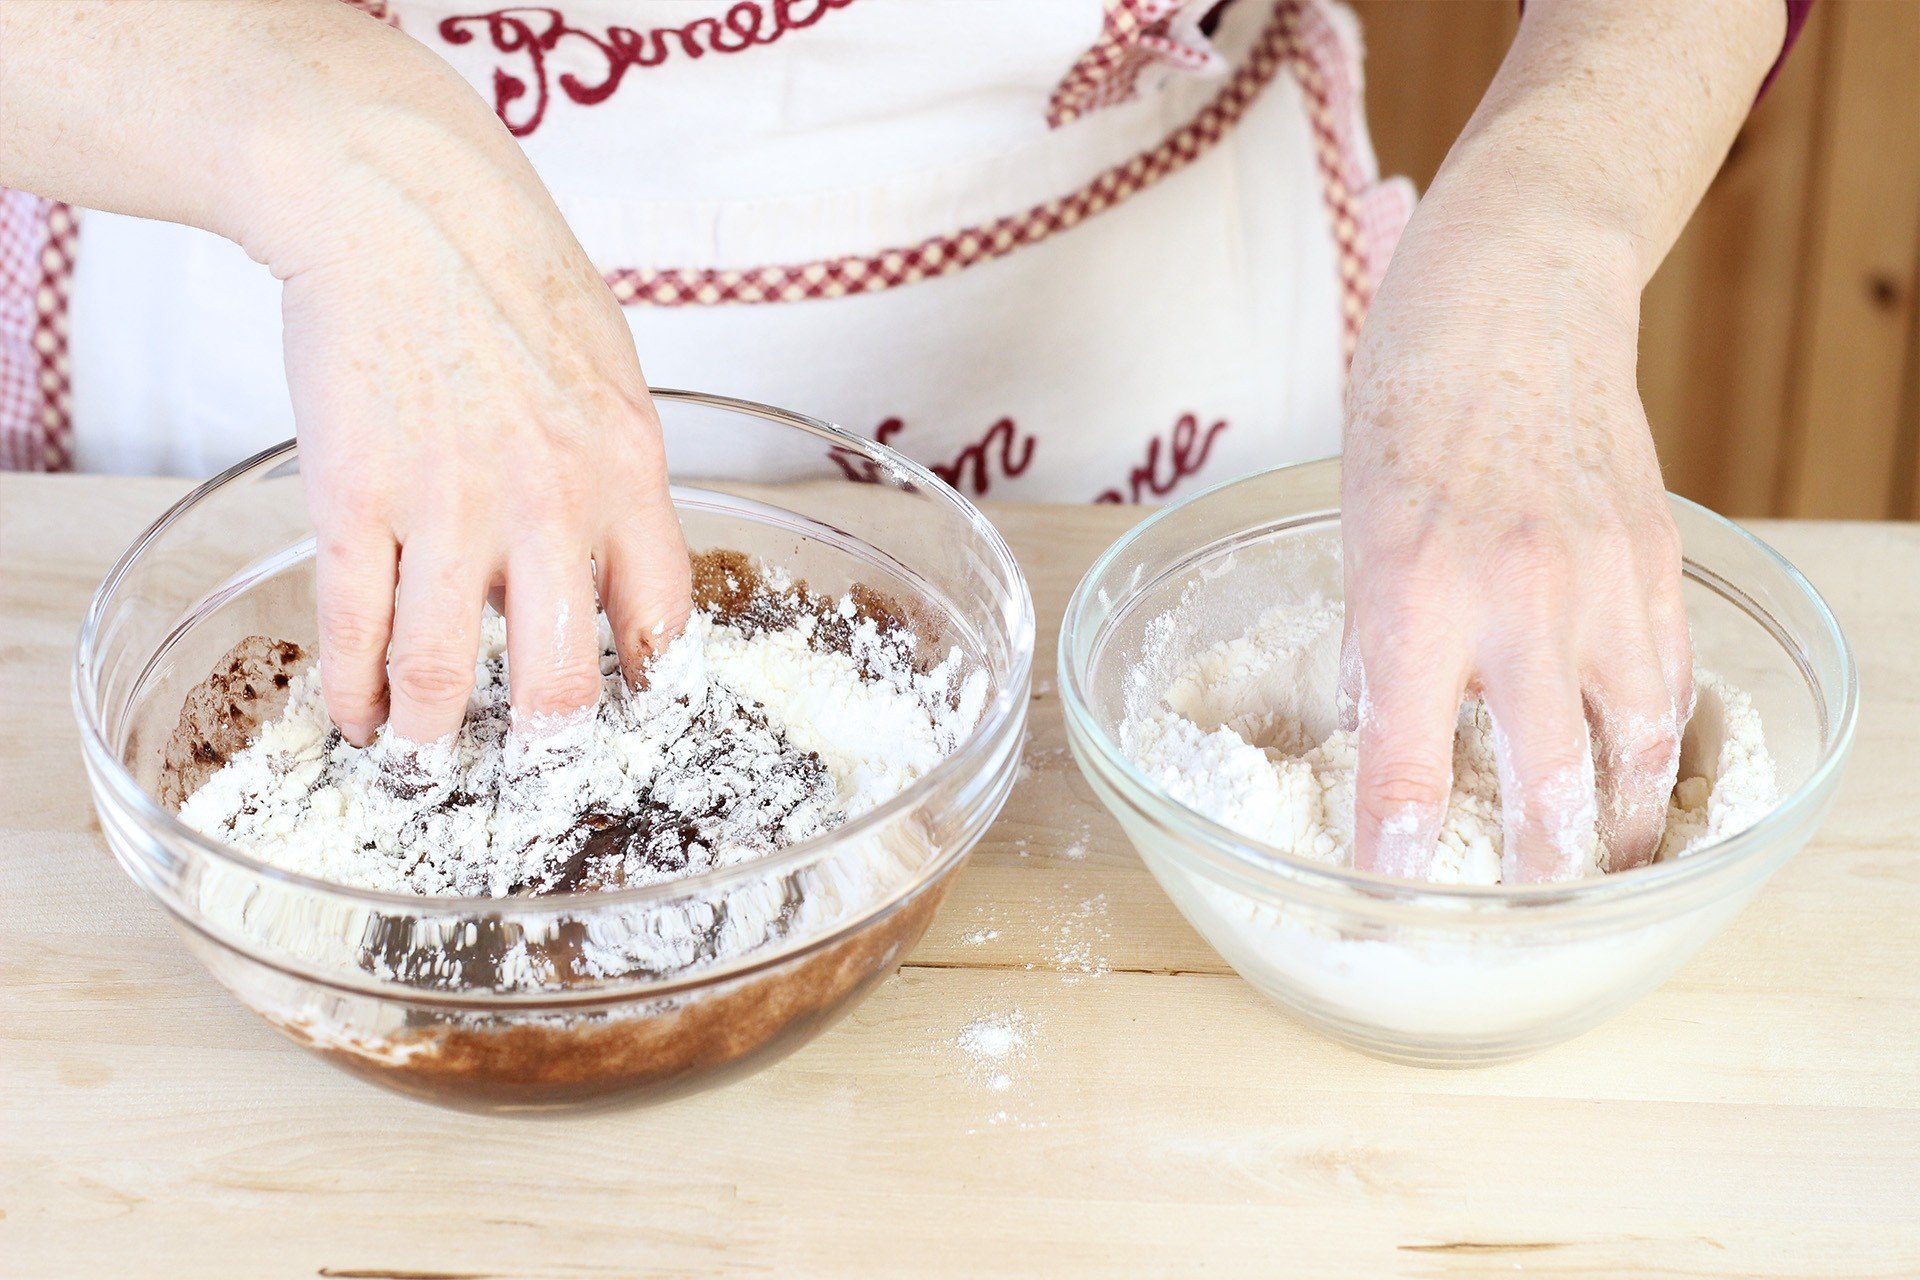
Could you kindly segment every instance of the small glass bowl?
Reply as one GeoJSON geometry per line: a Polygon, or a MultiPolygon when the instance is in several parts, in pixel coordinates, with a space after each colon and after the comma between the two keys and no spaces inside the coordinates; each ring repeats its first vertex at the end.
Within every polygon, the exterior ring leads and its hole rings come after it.
{"type": "Polygon", "coordinates": [[[1426,1066],[1472,1066],[1522,1057],[1590,1029],[1656,986],[1737,915],[1770,875],[1809,840],[1830,804],[1856,729],[1859,684],[1851,652],[1826,604],[1787,560],[1730,522],[1678,497],[1670,499],[1684,547],[1686,601],[1698,660],[1753,696],[1779,769],[1780,805],[1755,826],[1709,850],[1627,873],[1550,886],[1442,887],[1331,867],[1244,838],[1168,798],[1127,759],[1118,745],[1134,672],[1144,653],[1174,661],[1241,632],[1280,596],[1311,592],[1341,598],[1337,458],[1266,472],[1208,490],[1145,521],[1109,549],[1082,580],[1068,605],[1059,641],[1059,681],[1071,745],[1082,770],[1180,910],[1235,969],[1281,1006],[1336,1039],[1379,1057],[1426,1066]]]}
{"type": "Polygon", "coordinates": [[[922,935],[964,858],[1001,807],[1017,774],[1035,633],[1030,592],[1006,544],[971,504],[918,465],[879,445],[795,413],[711,396],[658,390],[676,504],[691,548],[743,551],[830,595],[861,586],[888,598],[937,654],[955,645],[989,676],[992,692],[977,728],[955,753],[890,801],[825,834],[754,862],[649,887],[519,898],[424,897],[359,890],[282,871],[185,827],[159,801],[163,754],[187,694],[238,640],[255,634],[312,647],[315,631],[313,538],[294,444],[267,451],[200,487],[149,528],[110,572],[91,605],[75,657],[74,695],[93,796],[110,847],[129,875],[168,910],[180,934],[217,980],[286,1035],[349,1071],[404,1093],[471,1110],[534,1110],[659,1098],[715,1084],[773,1062],[820,1032],[896,965],[922,935]]]}

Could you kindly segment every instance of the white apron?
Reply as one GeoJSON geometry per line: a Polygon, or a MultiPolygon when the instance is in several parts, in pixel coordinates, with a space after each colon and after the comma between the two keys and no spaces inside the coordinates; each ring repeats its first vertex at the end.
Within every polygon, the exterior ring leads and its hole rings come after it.
{"type": "MultiPolygon", "coordinates": [[[[1338,451],[1345,352],[1413,197],[1405,182],[1378,183],[1360,112],[1357,28],[1346,10],[1308,0],[908,0],[553,0],[553,8],[468,0],[363,0],[454,65],[517,134],[576,233],[623,303],[649,382],[763,400],[831,420],[894,445],[974,496],[1062,500],[1155,501],[1262,467],[1338,451]]],[[[84,470],[207,473],[293,433],[279,343],[279,283],[232,245],[192,229],[85,211],[80,215],[65,328],[72,460],[84,470]]]]}

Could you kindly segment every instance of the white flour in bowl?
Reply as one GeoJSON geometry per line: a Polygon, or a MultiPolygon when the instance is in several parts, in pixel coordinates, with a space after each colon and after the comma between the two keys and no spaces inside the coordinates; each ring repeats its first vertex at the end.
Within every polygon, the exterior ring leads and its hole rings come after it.
{"type": "MultiPolygon", "coordinates": [[[[1522,1054],[1588,1027],[1642,993],[1741,909],[1759,881],[1717,895],[1685,895],[1644,919],[1627,912],[1515,912],[1500,899],[1433,900],[1408,907],[1239,883],[1165,851],[1158,833],[1134,832],[1137,846],[1183,913],[1235,969],[1271,997],[1346,1039],[1390,1056],[1425,1062],[1480,1062],[1522,1054]]],[[[1324,573],[1337,561],[1276,558],[1277,575],[1229,576],[1230,564],[1201,571],[1178,606],[1148,623],[1138,660],[1128,668],[1122,747],[1129,757],[1167,796],[1242,834],[1305,859],[1342,867],[1351,864],[1355,737],[1341,727],[1337,704],[1341,605],[1308,592],[1275,609],[1290,574],[1324,573]],[[1254,617],[1253,625],[1235,628],[1232,617],[1254,617]]],[[[1660,857],[1688,856],[1754,823],[1776,802],[1775,771],[1749,698],[1709,673],[1697,672],[1698,708],[1687,729],[1660,857]]],[[[1430,873],[1432,880],[1479,886],[1498,883],[1502,832],[1486,710],[1469,702],[1460,716],[1450,810],[1430,873]]]]}
{"type": "MultiPolygon", "coordinates": [[[[1358,735],[1341,727],[1337,702],[1343,606],[1318,595],[1269,609],[1243,632],[1182,658],[1153,655],[1135,671],[1153,674],[1151,686],[1130,689],[1129,714],[1121,728],[1122,748],[1135,765],[1174,800],[1249,838],[1298,856],[1340,866],[1351,865],[1358,735]]],[[[1747,695],[1705,670],[1695,670],[1697,707],[1683,740],[1680,779],[1672,797],[1658,860],[1684,856],[1751,826],[1777,801],[1776,774],[1757,713],[1747,695]]],[[[1484,704],[1472,699],[1462,706],[1455,742],[1452,795],[1427,878],[1436,883],[1490,885],[1500,882],[1503,839],[1493,725],[1484,704]]],[[[1584,850],[1589,873],[1605,867],[1606,851],[1590,828],[1584,850]]]]}
{"type": "Polygon", "coordinates": [[[881,627],[844,601],[830,614],[790,608],[781,616],[728,620],[701,613],[652,665],[645,691],[625,687],[602,619],[604,692],[597,710],[529,733],[510,728],[504,620],[492,615],[485,624],[468,718],[458,734],[425,748],[381,739],[362,751],[331,730],[316,667],[294,679],[289,704],[184,802],[181,820],[274,866],[345,885],[403,893],[500,896],[657,883],[747,861],[813,836],[889,799],[956,749],[983,713],[988,681],[954,649],[937,663],[917,662],[912,631],[881,627]]]}
{"type": "MultiPolygon", "coordinates": [[[[645,691],[626,689],[602,626],[604,697],[594,714],[533,737],[509,732],[503,622],[488,618],[467,725],[434,751],[348,747],[328,726],[317,673],[281,666],[289,700],[239,745],[196,728],[243,712],[230,686],[212,677],[192,694],[167,759],[214,762],[181,780],[181,819],[273,866],[344,885],[422,897],[418,912],[312,894],[220,860],[207,860],[191,889],[200,916],[223,934],[296,969],[434,991],[571,992],[599,982],[675,978],[831,935],[920,889],[946,863],[945,835],[911,807],[853,834],[834,829],[895,797],[963,744],[984,714],[991,684],[986,668],[958,648],[936,649],[892,602],[861,588],[839,601],[809,594],[774,570],[725,551],[696,564],[708,580],[701,612],[651,668],[645,691]],[[493,897],[487,909],[434,910],[433,897],[455,893],[493,897]],[[767,855],[822,831],[836,836],[797,861],[767,855]],[[593,890],[655,886],[647,897],[593,890]]],[[[243,968],[228,978],[262,983],[247,1001],[310,1041],[373,1056],[411,1053],[406,1006],[274,986],[264,969],[243,968]]],[[[645,1017],[686,1002],[678,995],[631,1011],[645,1017]]],[[[298,649],[248,639],[234,653],[261,648],[298,649]]]]}

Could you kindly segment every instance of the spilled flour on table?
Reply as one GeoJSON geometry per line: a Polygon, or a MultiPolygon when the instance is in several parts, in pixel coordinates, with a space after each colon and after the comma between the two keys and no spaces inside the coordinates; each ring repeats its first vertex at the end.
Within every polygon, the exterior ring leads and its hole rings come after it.
{"type": "MultiPolygon", "coordinates": [[[[1050,966],[1071,982],[1104,977],[1112,971],[1102,945],[1112,937],[1108,919],[1108,901],[1106,893],[1095,893],[1055,911],[1039,928],[1047,943],[1050,966]]],[[[1060,886],[1069,895],[1075,889],[1071,883],[1060,886]]]]}
{"type": "Polygon", "coordinates": [[[952,1040],[962,1059],[962,1074],[969,1084],[1000,1104],[987,1116],[986,1125],[1025,1129],[1039,1127],[1042,1123],[1021,1118],[1015,1110],[1024,1094],[1027,1077],[1036,1063],[1040,1028],[1035,1020],[1017,1009],[978,1015],[960,1028],[952,1040]]]}

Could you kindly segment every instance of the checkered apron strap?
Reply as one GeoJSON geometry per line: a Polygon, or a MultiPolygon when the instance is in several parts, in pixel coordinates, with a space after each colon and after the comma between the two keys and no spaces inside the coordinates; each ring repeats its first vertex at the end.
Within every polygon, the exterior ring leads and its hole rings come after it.
{"type": "MultiPolygon", "coordinates": [[[[781,303],[878,292],[950,274],[1061,234],[1181,169],[1222,140],[1282,66],[1289,68],[1301,87],[1315,142],[1317,167],[1336,249],[1344,347],[1349,357],[1393,241],[1411,206],[1410,190],[1378,184],[1366,146],[1358,58],[1316,0],[1278,0],[1250,55],[1200,113],[1155,146],[1110,169],[1077,190],[995,220],[867,254],[742,268],[626,267],[607,271],[607,280],[621,304],[662,307],[781,303]]],[[[1126,60],[1142,31],[1180,8],[1177,0],[1113,0],[1103,39],[1057,89],[1050,111],[1060,124],[1132,87],[1140,67],[1126,60]]]]}
{"type": "Polygon", "coordinates": [[[23,471],[69,471],[73,465],[70,369],[68,353],[68,313],[78,221],[71,207],[24,192],[0,189],[0,469],[23,471]]]}
{"type": "Polygon", "coordinates": [[[1316,161],[1334,240],[1340,281],[1342,338],[1346,355],[1351,358],[1365,315],[1414,204],[1414,188],[1403,179],[1380,180],[1367,138],[1359,49],[1340,30],[1320,0],[1283,0],[1279,10],[1288,62],[1301,87],[1315,143],[1316,161]]]}
{"type": "Polygon", "coordinates": [[[1205,70],[1218,64],[1218,58],[1204,42],[1183,41],[1172,24],[1183,8],[1193,7],[1193,0],[1105,0],[1102,30],[1094,44],[1077,60],[1051,94],[1046,113],[1049,125],[1058,128],[1094,110],[1128,100],[1135,95],[1142,72],[1157,62],[1192,71],[1205,70]]]}

